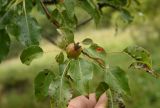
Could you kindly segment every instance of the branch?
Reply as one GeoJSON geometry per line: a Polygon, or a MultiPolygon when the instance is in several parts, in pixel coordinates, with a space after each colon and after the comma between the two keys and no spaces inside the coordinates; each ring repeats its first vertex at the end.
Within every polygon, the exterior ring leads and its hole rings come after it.
{"type": "Polygon", "coordinates": [[[56,46],[57,46],[57,44],[51,37],[47,36],[44,36],[46,37],[42,37],[44,38],[51,43],[56,46]]]}
{"type": "Polygon", "coordinates": [[[82,22],[77,25],[77,29],[78,29],[82,26],[85,25],[90,22],[93,18],[92,17],[82,22]]]}
{"type": "MultiPolygon", "coordinates": [[[[45,5],[47,3],[51,3],[54,4],[52,2],[48,2],[47,0],[47,2],[43,0],[44,1],[40,0],[40,3],[48,19],[51,20],[51,13],[50,15],[49,11],[45,5]]],[[[82,26],[86,24],[92,20],[94,18],[90,18],[86,20],[77,25],[76,29],[78,29],[82,26]]],[[[44,38],[48,41],[54,45],[58,46],[57,45],[56,42],[54,40],[53,41],[51,37],[45,36],[44,38]]],[[[52,24],[56,26],[56,28],[59,28],[60,26],[58,22],[56,20],[52,19],[52,24]]]]}
{"type": "MultiPolygon", "coordinates": [[[[48,19],[51,20],[51,15],[48,10],[46,6],[44,4],[42,0],[40,0],[41,5],[44,11],[45,12],[48,19]]],[[[54,24],[56,27],[57,28],[61,27],[60,26],[58,22],[56,20],[52,19],[53,26],[54,24]]]]}
{"type": "Polygon", "coordinates": [[[119,8],[113,5],[106,3],[99,3],[97,4],[100,11],[103,7],[110,7],[116,10],[119,10],[119,8]]]}
{"type": "Polygon", "coordinates": [[[59,2],[56,0],[43,0],[43,3],[47,5],[51,5],[56,4],[59,2]]]}
{"type": "Polygon", "coordinates": [[[102,59],[90,56],[90,55],[82,50],[81,53],[82,51],[82,55],[83,54],[91,59],[95,61],[103,68],[105,68],[105,63],[102,59]]]}

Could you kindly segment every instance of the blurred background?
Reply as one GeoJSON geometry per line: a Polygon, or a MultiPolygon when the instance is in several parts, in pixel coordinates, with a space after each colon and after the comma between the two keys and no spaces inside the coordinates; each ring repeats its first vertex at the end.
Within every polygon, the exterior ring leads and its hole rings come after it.
{"type": "MultiPolygon", "coordinates": [[[[128,74],[131,91],[132,94],[131,97],[127,97],[126,100],[127,108],[160,108],[160,80],[154,78],[145,72],[128,70],[126,66],[128,66],[129,58],[123,55],[109,52],[115,52],[122,51],[126,47],[134,44],[142,46],[150,52],[153,60],[153,64],[154,68],[157,72],[160,72],[160,13],[160,0],[141,0],[138,8],[133,6],[130,11],[134,13],[134,21],[129,24],[120,19],[117,12],[111,9],[107,8],[103,10],[104,14],[99,25],[96,28],[92,21],[86,24],[79,27],[75,33],[75,37],[76,41],[82,41],[85,37],[91,38],[97,43],[105,48],[108,53],[108,61],[113,65],[118,65],[122,67],[128,74]]],[[[19,56],[23,48],[18,42],[14,41],[12,44],[11,50],[6,60],[0,64],[0,108],[50,108],[49,100],[41,102],[37,102],[34,96],[34,90],[33,83],[34,79],[38,72],[46,68],[52,69],[53,71],[57,71],[57,64],[55,61],[55,56],[59,53],[60,49],[51,43],[53,43],[58,40],[56,31],[52,25],[47,21],[46,17],[42,14],[37,12],[37,8],[34,8],[30,14],[37,19],[39,23],[42,27],[42,36],[41,45],[45,53],[44,53],[43,57],[33,61],[33,63],[29,66],[23,65],[20,61],[19,56]]],[[[89,18],[87,14],[81,10],[77,8],[76,12],[79,17],[79,22],[83,22],[85,19],[89,18]]]]}

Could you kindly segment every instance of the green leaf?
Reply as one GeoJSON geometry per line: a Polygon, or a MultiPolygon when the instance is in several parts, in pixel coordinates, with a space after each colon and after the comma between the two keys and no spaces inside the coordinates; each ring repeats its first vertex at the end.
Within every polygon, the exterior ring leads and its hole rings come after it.
{"type": "Polygon", "coordinates": [[[72,31],[66,28],[60,28],[60,32],[61,34],[64,38],[67,44],[75,42],[74,41],[74,35],[72,31]]]}
{"type": "Polygon", "coordinates": [[[17,41],[19,37],[18,36],[20,35],[20,31],[18,25],[14,23],[10,23],[12,24],[8,24],[6,27],[6,30],[10,35],[15,37],[16,39],[17,41]]]}
{"type": "Polygon", "coordinates": [[[6,33],[5,29],[0,29],[0,62],[6,57],[9,52],[10,46],[10,38],[8,34],[6,33]]]}
{"type": "Polygon", "coordinates": [[[137,61],[138,62],[133,62],[130,66],[130,68],[133,68],[141,70],[146,72],[157,78],[160,78],[160,77],[159,73],[155,72],[150,65],[147,64],[143,62],[137,61]]]}
{"type": "Polygon", "coordinates": [[[87,95],[89,92],[89,81],[91,81],[93,77],[93,67],[92,63],[87,61],[83,59],[80,59],[80,58],[76,60],[75,59],[71,60],[70,66],[68,71],[68,75],[72,78],[70,79],[73,79],[74,86],[75,88],[79,93],[83,95],[87,95]]]}
{"type": "Polygon", "coordinates": [[[42,100],[46,98],[48,95],[49,86],[54,77],[54,74],[49,70],[46,69],[44,70],[39,73],[38,74],[35,79],[34,81],[35,95],[38,100],[42,100]]]}
{"type": "Polygon", "coordinates": [[[72,18],[74,18],[75,12],[74,14],[74,9],[76,5],[76,0],[64,0],[64,4],[68,15],[69,16],[72,18]]]}
{"type": "Polygon", "coordinates": [[[152,59],[151,61],[150,53],[148,51],[141,47],[137,46],[130,46],[126,48],[125,47],[124,52],[126,52],[128,54],[137,61],[141,61],[147,64],[152,66],[152,59]]]}
{"type": "Polygon", "coordinates": [[[65,28],[70,29],[68,30],[74,31],[75,27],[76,29],[77,20],[76,20],[74,15],[73,17],[69,16],[69,15],[66,10],[62,11],[61,13],[63,17],[63,22],[62,27],[65,28]]]}
{"type": "Polygon", "coordinates": [[[107,55],[106,51],[104,50],[105,49],[100,46],[94,43],[92,44],[91,44],[89,48],[83,50],[83,52],[84,52],[92,58],[94,59],[92,60],[94,60],[100,65],[103,67],[105,66],[105,61],[104,60],[106,59],[107,55]]]}
{"type": "Polygon", "coordinates": [[[116,91],[120,93],[125,94],[125,95],[130,94],[130,90],[128,82],[128,80],[124,71],[119,67],[113,67],[108,69],[107,69],[105,74],[105,78],[104,80],[109,86],[113,91],[116,91]]]}
{"type": "Polygon", "coordinates": [[[60,75],[58,76],[56,76],[56,77],[53,81],[50,86],[50,91],[49,89],[53,102],[54,103],[51,103],[53,107],[58,108],[66,108],[69,100],[70,100],[72,96],[71,92],[71,88],[69,84],[68,79],[66,77],[67,72],[69,67],[70,61],[66,61],[65,63],[58,65],[60,66],[59,69],[60,67],[59,71],[60,75]]]}
{"type": "Polygon", "coordinates": [[[28,65],[33,61],[33,59],[37,58],[41,56],[42,56],[43,52],[43,50],[38,46],[33,45],[35,46],[31,46],[23,50],[23,52],[21,54],[20,58],[22,63],[28,65]]]}
{"type": "Polygon", "coordinates": [[[62,64],[64,61],[64,56],[63,52],[59,52],[61,53],[56,56],[56,61],[60,64],[62,64]]]}
{"type": "Polygon", "coordinates": [[[100,82],[97,88],[96,89],[96,99],[98,100],[101,95],[106,91],[110,88],[109,87],[108,84],[104,82],[100,82]]]}
{"type": "Polygon", "coordinates": [[[132,22],[134,17],[133,17],[129,11],[125,9],[122,9],[121,12],[121,16],[124,21],[128,23],[131,23],[132,22]]]}
{"type": "Polygon", "coordinates": [[[4,12],[1,17],[1,12],[0,14],[1,18],[0,16],[0,29],[4,29],[7,24],[11,23],[12,20],[14,15],[14,11],[12,10],[10,10],[6,12],[4,10],[4,12]]]}
{"type": "Polygon", "coordinates": [[[52,12],[51,17],[51,21],[57,21],[62,27],[64,20],[63,22],[63,17],[60,13],[58,9],[54,9],[52,12]]]}
{"type": "Polygon", "coordinates": [[[92,0],[80,0],[79,2],[78,0],[79,7],[80,7],[86,11],[87,13],[91,15],[91,18],[92,16],[94,20],[96,25],[99,23],[100,17],[100,13],[96,6],[92,0]]]}
{"type": "Polygon", "coordinates": [[[49,88],[50,94],[52,98],[51,97],[52,101],[51,106],[55,107],[56,108],[66,108],[69,102],[69,101],[72,97],[71,88],[70,90],[71,86],[70,88],[69,83],[64,77],[63,81],[62,86],[60,86],[61,84],[60,79],[59,79],[52,81],[52,82],[49,88]]]}
{"type": "Polygon", "coordinates": [[[137,61],[139,62],[134,62],[129,66],[132,67],[133,67],[137,69],[143,70],[151,74],[153,74],[153,69],[150,67],[151,66],[145,63],[141,62],[137,61]]]}
{"type": "Polygon", "coordinates": [[[2,8],[7,5],[8,1],[9,0],[0,0],[0,10],[1,12],[1,8],[2,8]]]}
{"type": "Polygon", "coordinates": [[[77,22],[76,18],[75,20],[75,14],[72,18],[71,15],[66,11],[68,10],[63,10],[61,11],[56,8],[56,9],[53,10],[51,17],[51,21],[56,22],[58,23],[61,28],[66,28],[70,30],[71,31],[73,31],[75,29],[77,22]]]}
{"type": "Polygon", "coordinates": [[[29,17],[28,16],[26,20],[25,16],[19,16],[16,20],[18,21],[16,21],[20,31],[18,38],[21,43],[26,46],[34,45],[38,45],[39,44],[40,36],[40,26],[38,26],[37,22],[33,18],[29,17]]]}
{"type": "Polygon", "coordinates": [[[92,39],[88,38],[85,39],[81,42],[85,45],[88,45],[93,43],[92,39]]]}
{"type": "Polygon", "coordinates": [[[91,46],[85,50],[86,52],[87,50],[88,54],[96,58],[106,59],[106,55],[107,55],[106,51],[104,50],[105,49],[100,46],[96,44],[91,44],[93,45],[89,45],[91,46]]]}

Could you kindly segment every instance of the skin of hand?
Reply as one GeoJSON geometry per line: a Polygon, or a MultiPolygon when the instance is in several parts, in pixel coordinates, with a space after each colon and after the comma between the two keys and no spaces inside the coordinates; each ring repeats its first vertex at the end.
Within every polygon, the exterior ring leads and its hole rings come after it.
{"type": "Polygon", "coordinates": [[[88,98],[84,96],[79,96],[75,98],[70,101],[68,107],[66,108],[106,108],[106,107],[108,104],[108,98],[106,94],[107,93],[103,93],[100,97],[98,101],[96,101],[96,97],[95,93],[91,93],[93,94],[90,94],[88,98]]]}

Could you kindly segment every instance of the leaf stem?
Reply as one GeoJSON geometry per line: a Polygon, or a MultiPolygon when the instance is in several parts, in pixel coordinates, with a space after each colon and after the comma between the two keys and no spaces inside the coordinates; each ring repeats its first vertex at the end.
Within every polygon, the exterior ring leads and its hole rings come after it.
{"type": "Polygon", "coordinates": [[[119,52],[109,52],[106,54],[123,54],[125,52],[121,51],[119,52]]]}
{"type": "MultiPolygon", "coordinates": [[[[60,102],[61,102],[62,91],[63,81],[65,75],[66,75],[68,67],[71,61],[70,59],[66,66],[62,74],[60,81],[60,88],[59,101],[60,102]]],[[[62,103],[60,103],[58,103],[60,104],[62,103]]]]}
{"type": "Polygon", "coordinates": [[[51,108],[54,108],[54,104],[53,99],[51,96],[50,102],[51,108]]]}
{"type": "Polygon", "coordinates": [[[107,90],[109,91],[109,94],[111,102],[111,108],[113,108],[113,99],[111,91],[111,89],[107,90]]]}
{"type": "Polygon", "coordinates": [[[25,16],[26,23],[28,32],[30,33],[28,22],[26,9],[25,2],[25,0],[23,0],[23,8],[25,16]]]}

